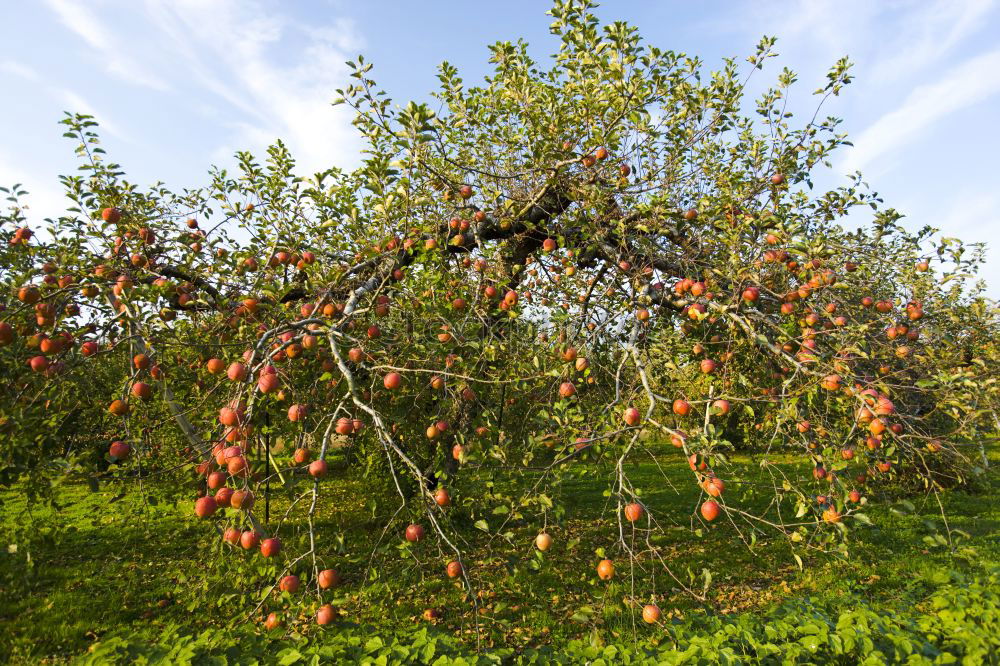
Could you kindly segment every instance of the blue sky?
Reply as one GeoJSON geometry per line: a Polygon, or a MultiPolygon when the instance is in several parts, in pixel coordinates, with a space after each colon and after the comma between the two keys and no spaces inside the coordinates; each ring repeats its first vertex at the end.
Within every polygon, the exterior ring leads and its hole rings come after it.
{"type": "MultiPolygon", "coordinates": [[[[328,105],[347,77],[343,62],[361,53],[375,64],[374,76],[395,100],[424,99],[436,84],[436,66],[444,59],[456,65],[468,83],[487,72],[487,43],[525,37],[539,59],[553,51],[545,0],[508,0],[502,3],[437,1],[89,0],[34,0],[5,4],[0,25],[0,128],[0,184],[25,183],[38,220],[62,210],[57,176],[76,167],[71,147],[57,124],[64,109],[92,113],[101,121],[106,148],[137,183],[161,180],[176,188],[202,184],[210,164],[229,165],[236,149],[260,151],[275,138],[285,139],[304,168],[356,165],[359,147],[347,110],[328,105]]],[[[855,83],[825,111],[843,118],[856,148],[841,153],[826,184],[855,169],[916,227],[931,223],[949,236],[989,243],[991,261],[984,274],[994,297],[1000,296],[1000,128],[1000,0],[809,0],[704,2],[636,0],[604,3],[596,12],[605,20],[627,20],[655,45],[701,56],[710,67],[726,56],[745,57],[762,34],[777,35],[780,55],[757,81],[762,85],[784,65],[798,72],[800,81],[792,100],[801,111],[812,110],[811,92],[822,85],[827,67],[843,54],[855,61],[855,83]]]]}

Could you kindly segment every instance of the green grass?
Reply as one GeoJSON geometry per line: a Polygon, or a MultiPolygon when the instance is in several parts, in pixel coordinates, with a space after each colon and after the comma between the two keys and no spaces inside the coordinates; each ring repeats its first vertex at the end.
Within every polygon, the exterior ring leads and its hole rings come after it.
{"type": "MultiPolygon", "coordinates": [[[[567,521],[550,529],[557,542],[544,558],[530,546],[541,517],[532,515],[508,524],[512,545],[471,525],[484,517],[494,530],[500,521],[490,512],[506,491],[521,489],[526,480],[497,479],[491,488],[483,477],[456,487],[452,526],[465,541],[466,565],[478,592],[479,628],[463,587],[442,575],[447,556],[430,538],[412,548],[400,545],[403,516],[374,548],[394,504],[368,509],[361,481],[344,471],[326,480],[316,517],[322,563],[340,570],[346,583],[322,598],[340,608],[344,617],[333,630],[316,627],[309,619],[319,602],[309,593],[267,595],[260,613],[251,616],[265,589],[281,572],[277,564],[221,545],[210,524],[193,519],[189,504],[146,503],[135,489],[65,486],[56,493],[57,505],[27,506],[22,488],[0,495],[0,536],[7,547],[0,555],[0,654],[15,662],[60,661],[115,643],[111,637],[125,637],[142,644],[219,629],[227,636],[246,634],[266,654],[276,654],[280,640],[306,640],[318,646],[334,634],[368,640],[375,634],[410,638],[426,607],[443,611],[435,628],[456,652],[482,650],[504,648],[519,652],[541,645],[556,645],[551,655],[612,645],[636,649],[676,649],[688,639],[786,615],[791,598],[794,617],[815,612],[835,626],[839,613],[868,608],[877,617],[902,617],[915,628],[942,589],[989,577],[1000,566],[1000,484],[992,474],[977,492],[958,490],[941,493],[947,528],[935,494],[911,496],[912,511],[890,511],[903,505],[876,497],[866,511],[874,524],[851,526],[848,557],[817,553],[806,556],[801,570],[784,539],[762,538],[751,548],[721,519],[700,537],[691,535],[691,513],[698,499],[687,468],[671,455],[629,469],[634,486],[651,489],[643,498],[665,531],[651,543],[682,582],[701,591],[703,568],[712,572],[706,603],[696,600],[645,556],[633,572],[615,546],[618,531],[613,505],[603,494],[609,470],[594,464],[565,484],[554,500],[567,506],[567,521]],[[655,600],[664,612],[664,626],[650,627],[639,622],[632,601],[655,600]],[[600,583],[593,572],[602,547],[620,566],[614,582],[600,583]],[[284,611],[291,627],[266,637],[259,623],[262,611],[284,611]]],[[[285,523],[279,531],[289,554],[300,553],[306,536],[301,521],[285,523]]],[[[732,486],[726,495],[741,506],[760,507],[764,499],[732,486]]],[[[272,528],[288,506],[288,498],[277,492],[271,508],[272,528]]]]}

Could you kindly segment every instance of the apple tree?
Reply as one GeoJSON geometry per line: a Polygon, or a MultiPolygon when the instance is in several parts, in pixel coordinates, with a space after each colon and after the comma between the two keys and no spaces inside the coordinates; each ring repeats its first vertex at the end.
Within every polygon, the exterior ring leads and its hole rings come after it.
{"type": "MultiPolygon", "coordinates": [[[[726,530],[736,539],[786,538],[793,549],[843,549],[852,524],[872,520],[862,509],[881,488],[928,492],[968,482],[983,470],[982,438],[996,431],[997,311],[974,278],[984,252],[926,227],[914,232],[856,173],[826,192],[815,186],[847,138],[821,108],[851,82],[849,62],[836,62],[816,95],[815,112],[799,122],[785,106],[797,75],[785,68],[756,100],[747,100],[748,85],[774,55],[774,39],[764,38],[744,65],[732,59],[710,73],[699,59],[647,45],[631,25],[599,23],[585,0],[557,0],[549,11],[560,46],[548,66],[535,61],[522,41],[491,45],[492,74],[468,87],[452,64],[441,64],[435,104],[395,105],[374,80],[371,64],[359,58],[336,102],[350,105],[366,147],[360,168],[301,175],[283,143],[272,146],[263,160],[239,152],[235,170],[213,170],[203,188],[181,192],[136,186],[103,154],[92,118],[71,114],[63,121],[81,159],[81,172],[62,180],[74,205],[63,217],[32,228],[16,187],[2,222],[0,364],[10,381],[2,390],[3,483],[63,475],[144,483],[149,492],[191,503],[190,514],[212,523],[204,538],[273,558],[275,575],[261,586],[295,592],[305,576],[319,604],[339,577],[327,562],[328,536],[315,526],[335,449],[365,474],[370,507],[401,541],[436,543],[442,572],[474,591],[478,578],[463,557],[476,537],[503,544],[517,527],[530,529],[538,551],[554,547],[568,511],[557,499],[564,480],[587,474],[605,480],[613,525],[595,574],[609,580],[619,567],[663,571],[679,587],[701,594],[666,561],[650,537],[666,529],[646,489],[629,478],[634,461],[677,459],[699,497],[688,506],[691,531],[726,530]],[[290,494],[287,519],[270,516],[269,501],[278,488],[290,494]]],[[[316,619],[326,625],[335,614],[324,604],[316,619]]],[[[642,617],[656,623],[660,613],[648,603],[642,617]]]]}

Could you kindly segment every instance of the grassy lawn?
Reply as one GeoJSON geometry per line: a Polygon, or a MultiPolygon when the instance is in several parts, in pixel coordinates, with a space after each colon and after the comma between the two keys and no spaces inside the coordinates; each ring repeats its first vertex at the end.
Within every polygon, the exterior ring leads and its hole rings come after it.
{"type": "MultiPolygon", "coordinates": [[[[507,537],[494,533],[502,518],[493,518],[494,493],[507,486],[524,487],[528,479],[467,480],[468,490],[456,483],[453,526],[465,542],[466,566],[478,592],[479,628],[462,585],[443,575],[448,556],[430,538],[412,547],[401,545],[402,517],[381,539],[392,505],[369,510],[360,480],[340,471],[327,479],[317,512],[320,562],[341,572],[344,585],[324,593],[323,601],[340,607],[342,618],[333,627],[319,628],[309,618],[319,604],[311,592],[265,594],[289,560],[283,555],[278,563],[222,545],[210,524],[190,516],[190,504],[146,503],[134,488],[122,496],[120,487],[62,487],[56,494],[58,504],[27,507],[23,491],[7,491],[0,500],[0,534],[6,547],[0,557],[0,654],[17,664],[67,660],[114,636],[149,644],[175,634],[194,635],[215,629],[254,636],[261,655],[275,654],[295,640],[317,646],[332,635],[357,636],[363,646],[375,636],[411,635],[415,628],[434,624],[432,635],[444,635],[460,651],[484,654],[497,647],[531,655],[530,647],[565,645],[574,640],[598,650],[617,644],[635,649],[684,649],[685,637],[799,613],[839,613],[865,607],[879,616],[918,617],[932,612],[936,590],[994,576],[1000,564],[1000,486],[994,473],[975,491],[949,491],[939,496],[948,520],[946,526],[935,494],[908,497],[911,506],[875,497],[866,512],[874,524],[852,526],[848,557],[817,553],[804,556],[801,570],[784,539],[763,538],[750,548],[727,522],[720,519],[699,537],[691,534],[691,515],[698,499],[686,466],[670,454],[634,466],[629,473],[636,487],[655,489],[643,498],[665,532],[649,542],[683,584],[702,591],[704,568],[712,572],[705,603],[687,593],[646,555],[632,569],[615,546],[618,530],[613,504],[603,493],[610,470],[596,464],[587,466],[552,499],[567,506],[568,520],[549,529],[556,542],[544,557],[530,545],[540,523],[535,515],[507,523],[507,537]],[[663,612],[663,625],[647,626],[640,621],[632,600],[655,600],[663,612]],[[613,583],[599,582],[594,570],[601,547],[620,567],[613,583]],[[284,610],[290,627],[265,634],[259,622],[263,612],[284,610]],[[441,618],[430,623],[421,616],[429,607],[441,610],[441,618]],[[472,525],[483,516],[490,521],[490,534],[472,525]]],[[[302,552],[307,537],[302,522],[288,521],[278,529],[290,557],[302,552]]],[[[288,497],[277,492],[271,507],[272,529],[288,508],[288,497]]],[[[750,492],[727,488],[728,499],[745,507],[758,501],[750,492]]],[[[646,534],[629,531],[625,538],[641,545],[646,534]]],[[[303,559],[295,572],[308,573],[311,563],[303,559]]]]}

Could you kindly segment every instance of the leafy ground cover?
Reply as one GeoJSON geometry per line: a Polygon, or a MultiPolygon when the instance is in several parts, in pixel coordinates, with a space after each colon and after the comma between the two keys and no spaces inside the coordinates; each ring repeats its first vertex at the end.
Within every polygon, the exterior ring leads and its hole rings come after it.
{"type": "MultiPolygon", "coordinates": [[[[4,493],[0,505],[4,550],[0,560],[0,653],[15,663],[78,660],[88,663],[412,663],[804,663],[996,663],[1000,641],[1000,485],[991,475],[976,489],[897,498],[874,496],[866,512],[872,524],[853,524],[847,556],[816,553],[798,564],[783,541],[762,539],[748,547],[733,527],[722,523],[705,532],[695,548],[669,542],[670,529],[651,547],[668,561],[678,580],[632,575],[625,564],[610,584],[598,580],[594,570],[598,558],[612,555],[618,524],[601,490],[607,469],[592,463],[563,488],[561,502],[575,504],[572,521],[552,526],[555,545],[544,555],[530,546],[534,535],[498,515],[487,532],[474,525],[492,514],[490,489],[532,482],[528,479],[480,478],[472,486],[488,489],[474,496],[456,495],[456,525],[474,556],[466,564],[479,593],[474,602],[444,571],[445,554],[429,543],[405,546],[394,530],[383,532],[390,507],[371,506],[349,468],[337,472],[318,512],[320,529],[336,535],[341,552],[326,552],[322,562],[339,570],[344,584],[323,594],[342,614],[332,626],[318,627],[310,619],[311,608],[265,584],[280,578],[285,566],[203,538],[210,526],[188,516],[189,508],[160,501],[134,488],[63,486],[55,490],[55,504],[28,504],[22,488],[4,493]],[[664,612],[659,625],[642,624],[638,605],[654,600],[664,612]],[[286,626],[267,632],[258,620],[265,612],[286,610],[286,626]],[[499,538],[524,545],[515,555],[495,546],[499,538]],[[426,620],[425,610],[434,608],[441,617],[426,620]],[[704,603],[680,588],[706,596],[704,603]],[[473,605],[480,608],[477,630],[473,605]]],[[[662,524],[688,530],[696,493],[685,491],[688,472],[675,456],[663,455],[632,471],[660,491],[644,498],[662,524]]],[[[288,496],[277,491],[270,514],[276,524],[287,510],[288,496]]],[[[301,526],[289,523],[278,530],[288,540],[298,539],[301,526]]]]}

